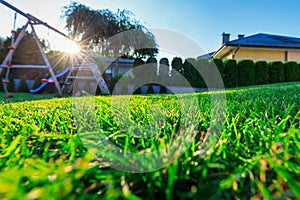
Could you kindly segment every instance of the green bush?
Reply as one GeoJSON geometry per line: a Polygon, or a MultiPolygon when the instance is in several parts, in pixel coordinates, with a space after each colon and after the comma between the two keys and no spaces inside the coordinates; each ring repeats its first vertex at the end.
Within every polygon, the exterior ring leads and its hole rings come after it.
{"type": "Polygon", "coordinates": [[[15,87],[14,78],[13,74],[10,74],[8,78],[9,82],[7,85],[7,88],[8,92],[15,92],[15,87]]]}
{"type": "Polygon", "coordinates": [[[239,61],[238,62],[238,85],[241,86],[250,86],[255,84],[255,66],[253,61],[251,60],[241,60],[239,61]]]}
{"type": "Polygon", "coordinates": [[[0,86],[0,91],[3,92],[4,91],[4,87],[1,79],[0,86]]]}
{"type": "Polygon", "coordinates": [[[160,85],[160,89],[159,93],[162,94],[166,94],[167,93],[167,89],[166,86],[160,85]]]}
{"type": "Polygon", "coordinates": [[[285,63],[284,62],[284,67],[285,81],[288,82],[294,82],[299,80],[298,77],[300,73],[300,70],[298,65],[297,62],[290,61],[285,63]]]}
{"type": "Polygon", "coordinates": [[[229,88],[236,87],[238,83],[238,73],[237,64],[236,60],[230,59],[224,61],[224,84],[226,88],[229,88]]]}
{"type": "Polygon", "coordinates": [[[191,73],[195,74],[194,75],[193,80],[195,83],[195,87],[201,88],[205,88],[209,87],[207,85],[209,81],[211,87],[212,85],[212,81],[210,70],[210,65],[209,60],[204,58],[199,58],[201,59],[197,59],[197,61],[195,65],[194,65],[197,69],[197,71],[191,73]],[[206,82],[207,80],[207,84],[206,82]]]}
{"type": "Polygon", "coordinates": [[[272,62],[269,62],[268,67],[269,81],[267,82],[272,83],[277,83],[284,82],[284,77],[285,79],[284,72],[284,66],[282,62],[280,61],[276,61],[272,62]]]}
{"type": "Polygon", "coordinates": [[[29,90],[28,86],[26,82],[26,76],[24,76],[26,75],[22,76],[17,90],[18,92],[27,93],[29,92],[29,90]]]}
{"type": "Polygon", "coordinates": [[[153,57],[149,57],[146,62],[146,64],[150,64],[149,65],[148,67],[152,68],[150,70],[150,74],[147,74],[147,76],[153,77],[154,80],[157,75],[157,59],[153,57]]]}
{"type": "Polygon", "coordinates": [[[169,75],[169,62],[167,58],[161,58],[159,64],[160,64],[159,69],[158,75],[159,73],[159,79],[164,79],[163,82],[164,84],[169,85],[170,81],[169,78],[170,80],[169,75]]]}
{"type": "Polygon", "coordinates": [[[200,80],[199,80],[201,76],[198,71],[195,67],[200,68],[198,61],[199,60],[197,60],[193,58],[187,58],[183,64],[183,68],[185,80],[186,79],[192,87],[200,87],[200,80]]]}
{"type": "Polygon", "coordinates": [[[137,58],[134,60],[133,67],[136,67],[144,64],[144,62],[141,58],[137,58]]]}
{"type": "Polygon", "coordinates": [[[152,86],[152,84],[148,84],[148,88],[146,92],[148,94],[154,94],[153,84],[152,86]]]}
{"type": "Polygon", "coordinates": [[[209,65],[209,77],[211,81],[210,85],[211,85],[212,88],[222,88],[224,84],[220,84],[223,82],[224,76],[224,67],[222,59],[217,58],[213,58],[215,59],[210,60],[209,65]],[[220,79],[221,77],[221,81],[220,79]]]}
{"type": "Polygon", "coordinates": [[[179,57],[174,57],[171,63],[172,69],[176,70],[178,73],[182,73],[183,71],[183,62],[181,58],[179,57]]]}
{"type": "Polygon", "coordinates": [[[265,61],[259,61],[255,62],[255,83],[256,85],[267,84],[268,82],[268,63],[265,61]]]}
{"type": "MultiPolygon", "coordinates": [[[[134,60],[133,67],[134,68],[140,66],[141,66],[145,63],[144,62],[141,58],[137,58],[134,60]]],[[[133,75],[136,79],[138,75],[134,73],[136,72],[133,70],[133,75]]]]}
{"type": "Polygon", "coordinates": [[[169,63],[168,58],[161,58],[159,63],[163,65],[170,66],[169,63]]]}
{"type": "Polygon", "coordinates": [[[142,92],[141,87],[139,87],[136,89],[135,90],[133,93],[134,94],[142,94],[142,92]]]}
{"type": "Polygon", "coordinates": [[[33,87],[32,85],[32,90],[33,90],[37,88],[41,85],[42,81],[41,83],[42,77],[43,76],[39,75],[35,77],[33,87]]]}
{"type": "Polygon", "coordinates": [[[180,86],[180,83],[178,81],[181,77],[182,79],[183,73],[183,62],[181,58],[179,57],[174,57],[171,63],[172,68],[171,73],[171,77],[169,77],[169,83],[171,87],[171,85],[174,86],[180,86]]]}
{"type": "Polygon", "coordinates": [[[220,73],[222,78],[223,78],[224,69],[224,65],[222,59],[218,58],[214,58],[209,62],[213,62],[216,66],[218,69],[220,73]]]}
{"type": "Polygon", "coordinates": [[[298,72],[297,81],[300,81],[300,63],[298,63],[298,72]]]}
{"type": "Polygon", "coordinates": [[[0,75],[0,82],[1,80],[0,87],[0,91],[4,91],[4,87],[2,81],[2,79],[6,78],[5,77],[6,71],[7,70],[3,69],[0,75]]]}

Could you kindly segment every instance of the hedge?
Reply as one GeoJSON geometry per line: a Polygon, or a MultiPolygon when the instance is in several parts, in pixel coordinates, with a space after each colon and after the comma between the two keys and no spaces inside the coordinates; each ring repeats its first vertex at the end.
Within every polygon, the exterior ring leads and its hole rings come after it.
{"type": "Polygon", "coordinates": [[[284,82],[285,77],[284,72],[284,64],[280,61],[273,61],[275,62],[270,62],[268,65],[268,70],[269,78],[268,83],[279,83],[284,82]]]}
{"type": "Polygon", "coordinates": [[[177,71],[179,73],[183,73],[183,62],[181,58],[179,57],[174,57],[172,60],[171,64],[172,68],[173,69],[177,71]]]}
{"type": "Polygon", "coordinates": [[[223,77],[224,69],[224,65],[222,59],[218,58],[214,58],[210,61],[213,62],[218,69],[221,75],[221,77],[223,77]]]}
{"type": "Polygon", "coordinates": [[[238,83],[238,73],[237,64],[236,60],[230,59],[224,61],[224,84],[226,88],[229,88],[236,87],[238,83]]]}
{"type": "Polygon", "coordinates": [[[36,89],[37,88],[42,84],[41,79],[42,81],[42,77],[43,76],[39,75],[35,77],[33,87],[32,85],[32,90],[36,89]]]}
{"type": "Polygon", "coordinates": [[[150,74],[149,74],[146,76],[153,77],[153,80],[157,75],[157,59],[153,57],[149,57],[146,62],[146,63],[150,65],[146,67],[150,67],[151,68],[150,70],[150,74]]]}
{"type": "Polygon", "coordinates": [[[26,81],[26,77],[24,74],[21,78],[17,91],[20,92],[24,93],[28,93],[29,91],[28,85],[27,85],[26,81]]]}
{"type": "Polygon", "coordinates": [[[133,68],[144,64],[144,62],[141,58],[137,58],[134,60],[133,67],[133,68]]]}
{"type": "Polygon", "coordinates": [[[172,68],[171,73],[171,77],[169,77],[170,81],[170,86],[181,86],[181,83],[177,81],[183,76],[183,66],[182,59],[179,57],[174,57],[172,60],[171,64],[172,68]]]}
{"type": "Polygon", "coordinates": [[[253,61],[251,60],[240,60],[238,63],[238,86],[250,86],[255,84],[255,66],[253,61]]]}
{"type": "Polygon", "coordinates": [[[268,63],[265,61],[259,61],[255,62],[255,84],[258,85],[267,84],[268,82],[268,63]]]}
{"type": "Polygon", "coordinates": [[[7,88],[8,92],[15,92],[15,87],[14,78],[13,74],[10,74],[8,78],[9,82],[7,85],[7,88]]]}
{"type": "Polygon", "coordinates": [[[290,61],[285,63],[284,64],[284,69],[285,81],[288,82],[294,82],[299,80],[299,73],[300,75],[299,64],[298,66],[297,62],[290,61]]]}
{"type": "Polygon", "coordinates": [[[0,91],[4,91],[4,87],[2,83],[2,79],[6,78],[5,77],[6,71],[6,69],[3,69],[0,75],[0,82],[1,80],[0,85],[0,91]]]}
{"type": "Polygon", "coordinates": [[[200,58],[202,59],[197,59],[197,61],[195,65],[198,70],[197,70],[196,74],[199,74],[199,76],[194,78],[196,82],[196,87],[203,88],[207,88],[208,86],[213,87],[211,83],[213,82],[212,73],[211,75],[210,68],[210,64],[208,59],[206,59],[200,58]]]}

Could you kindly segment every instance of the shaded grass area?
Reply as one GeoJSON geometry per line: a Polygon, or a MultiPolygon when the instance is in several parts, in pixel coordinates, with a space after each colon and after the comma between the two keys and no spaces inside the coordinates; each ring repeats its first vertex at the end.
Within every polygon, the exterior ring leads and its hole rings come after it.
{"type": "MultiPolygon", "coordinates": [[[[101,159],[106,152],[100,150],[100,159],[96,160],[78,135],[88,133],[97,134],[93,131],[90,121],[94,119],[90,112],[81,112],[83,129],[78,129],[74,111],[72,107],[72,99],[68,98],[6,104],[0,106],[0,181],[0,198],[13,199],[35,199],[39,198],[56,199],[97,199],[101,198],[108,199],[217,199],[271,199],[300,198],[300,94],[299,83],[235,89],[226,91],[227,109],[223,114],[224,120],[218,142],[205,155],[201,154],[203,142],[212,124],[211,102],[209,93],[193,94],[183,94],[182,98],[188,98],[196,94],[201,112],[196,117],[199,126],[195,132],[195,136],[190,145],[182,155],[171,164],[160,169],[147,173],[134,173],[118,171],[112,168],[113,164],[109,160],[101,159]]],[[[174,128],[180,121],[180,108],[175,95],[132,96],[130,103],[130,115],[132,120],[146,126],[152,121],[149,112],[152,105],[159,105],[166,108],[165,121],[162,128],[157,131],[153,137],[145,138],[132,134],[126,129],[122,121],[113,119],[111,97],[96,97],[92,110],[96,113],[97,122],[101,124],[101,133],[106,134],[107,139],[125,152],[136,152],[155,151],[162,148],[172,141],[174,134],[174,128]]],[[[135,165],[133,161],[124,159],[124,164],[135,165]]],[[[219,90],[211,93],[211,95],[219,95],[219,90]]]]}
{"type": "Polygon", "coordinates": [[[56,97],[58,95],[54,94],[38,94],[20,93],[13,93],[13,98],[7,98],[7,94],[3,92],[0,92],[0,103],[10,103],[26,101],[30,101],[46,99],[51,99],[56,97]]]}

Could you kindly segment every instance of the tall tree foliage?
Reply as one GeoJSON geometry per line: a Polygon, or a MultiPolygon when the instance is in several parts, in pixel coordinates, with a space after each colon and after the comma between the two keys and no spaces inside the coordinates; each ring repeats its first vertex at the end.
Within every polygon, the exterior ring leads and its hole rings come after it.
{"type": "Polygon", "coordinates": [[[63,8],[63,16],[66,20],[66,27],[70,33],[71,36],[79,41],[89,49],[98,50],[102,55],[118,57],[125,54],[129,56],[142,57],[155,56],[158,52],[157,45],[154,36],[142,23],[135,19],[133,13],[127,10],[119,10],[115,13],[107,9],[101,10],[94,10],[82,4],[75,2],[71,2],[71,4],[63,8]],[[118,34],[129,30],[135,30],[127,34],[118,34]]]}

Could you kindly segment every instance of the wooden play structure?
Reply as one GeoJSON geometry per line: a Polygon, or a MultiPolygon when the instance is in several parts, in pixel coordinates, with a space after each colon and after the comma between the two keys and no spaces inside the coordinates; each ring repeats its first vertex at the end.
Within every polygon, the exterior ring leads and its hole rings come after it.
{"type": "Polygon", "coordinates": [[[16,20],[16,15],[19,14],[28,19],[27,23],[24,25],[19,33],[15,30],[11,30],[12,36],[11,44],[9,47],[9,51],[5,58],[0,66],[0,75],[5,67],[7,69],[5,77],[2,81],[7,97],[11,97],[14,96],[8,92],[7,85],[9,82],[8,78],[10,73],[11,69],[15,68],[36,69],[47,69],[49,73],[51,78],[45,79],[47,78],[42,79],[41,82],[54,84],[59,95],[62,96],[64,90],[66,85],[70,85],[72,86],[76,79],[80,79],[89,80],[94,79],[101,90],[103,94],[111,94],[104,79],[98,65],[94,62],[92,56],[87,56],[91,54],[85,55],[85,59],[81,59],[82,61],[78,62],[72,66],[71,66],[70,70],[66,71],[66,79],[64,83],[59,83],[57,79],[60,75],[55,74],[53,67],[50,63],[46,54],[43,49],[42,45],[39,40],[34,25],[42,25],[68,39],[70,39],[67,35],[49,25],[30,14],[27,14],[3,0],[0,0],[0,3],[11,9],[15,12],[15,22],[16,20]],[[13,54],[24,37],[28,28],[30,28],[37,46],[45,64],[43,65],[30,65],[26,64],[22,65],[14,65],[12,61],[13,54]],[[84,70],[90,71],[89,76],[82,76],[78,75],[76,73],[84,70]]]}

